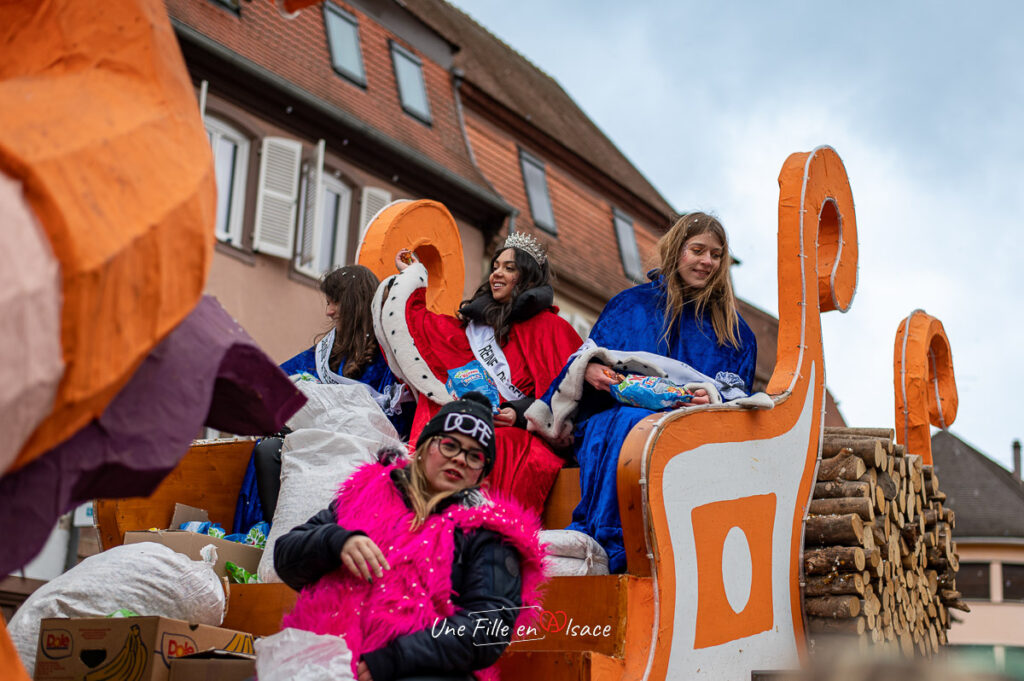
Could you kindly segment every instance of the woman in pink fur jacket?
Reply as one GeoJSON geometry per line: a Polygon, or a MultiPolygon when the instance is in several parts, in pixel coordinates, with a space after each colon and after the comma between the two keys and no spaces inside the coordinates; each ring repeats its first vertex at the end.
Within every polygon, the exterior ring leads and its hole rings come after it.
{"type": "Polygon", "coordinates": [[[359,681],[388,681],[406,678],[497,679],[495,663],[514,636],[522,637],[539,610],[539,589],[543,580],[542,551],[537,540],[538,518],[511,502],[492,500],[478,488],[495,463],[494,429],[490,404],[484,396],[474,392],[444,406],[424,427],[410,463],[396,461],[384,451],[379,463],[365,465],[345,481],[332,505],[279,539],[274,548],[275,568],[284,582],[301,591],[293,611],[284,618],[283,626],[343,636],[353,655],[353,672],[359,681]]]}

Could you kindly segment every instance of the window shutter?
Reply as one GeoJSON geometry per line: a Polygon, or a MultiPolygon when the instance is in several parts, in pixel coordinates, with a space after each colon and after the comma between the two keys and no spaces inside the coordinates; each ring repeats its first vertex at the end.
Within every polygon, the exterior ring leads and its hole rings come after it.
{"type": "Polygon", "coordinates": [[[298,188],[301,165],[302,147],[299,142],[285,138],[267,137],[263,139],[260,166],[260,173],[255,217],[253,249],[264,254],[290,259],[292,255],[298,198],[298,188]]]}
{"type": "Polygon", "coordinates": [[[296,269],[304,274],[315,278],[320,276],[320,272],[316,271],[316,247],[321,241],[323,192],[323,168],[325,148],[325,141],[321,139],[317,145],[316,152],[307,169],[305,180],[305,193],[303,203],[301,233],[302,238],[297,252],[296,269]]]}
{"type": "Polygon", "coordinates": [[[391,203],[391,193],[384,189],[372,187],[363,187],[362,194],[360,216],[360,241],[361,241],[369,224],[376,215],[381,210],[391,203]]]}

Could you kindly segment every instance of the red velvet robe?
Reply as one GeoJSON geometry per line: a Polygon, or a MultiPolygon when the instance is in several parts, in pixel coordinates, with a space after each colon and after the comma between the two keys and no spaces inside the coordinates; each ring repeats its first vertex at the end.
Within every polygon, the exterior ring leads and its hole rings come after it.
{"type": "MultiPolygon", "coordinates": [[[[507,342],[502,348],[511,371],[512,383],[527,396],[538,397],[544,394],[571,354],[578,349],[582,341],[571,325],[555,313],[558,308],[551,308],[512,325],[507,342]]],[[[521,428],[501,427],[496,430],[496,464],[488,479],[490,490],[501,496],[509,497],[540,514],[563,460],[552,451],[545,441],[521,428]]],[[[425,306],[425,289],[419,288],[411,295],[406,304],[406,322],[419,352],[439,381],[446,382],[449,370],[461,366],[475,359],[463,327],[456,318],[431,312],[425,306]]],[[[425,424],[441,407],[420,393],[409,442],[415,442],[425,424]]]]}

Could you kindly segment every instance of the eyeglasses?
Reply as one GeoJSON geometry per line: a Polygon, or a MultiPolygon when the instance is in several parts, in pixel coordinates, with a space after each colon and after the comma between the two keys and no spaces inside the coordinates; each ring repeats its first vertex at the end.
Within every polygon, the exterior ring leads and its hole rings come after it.
{"type": "Polygon", "coordinates": [[[483,451],[479,449],[470,449],[462,447],[458,441],[453,438],[439,436],[434,438],[442,455],[448,459],[453,459],[460,453],[464,454],[464,459],[468,468],[472,470],[479,470],[483,468],[485,464],[485,455],[483,451]]]}

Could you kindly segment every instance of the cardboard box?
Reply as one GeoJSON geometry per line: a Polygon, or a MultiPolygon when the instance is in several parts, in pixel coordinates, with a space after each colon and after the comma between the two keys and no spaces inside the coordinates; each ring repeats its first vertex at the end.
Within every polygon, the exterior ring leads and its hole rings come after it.
{"type": "Polygon", "coordinates": [[[200,549],[211,543],[217,548],[218,560],[214,567],[217,574],[222,577],[227,577],[225,565],[228,560],[254,573],[257,571],[263,550],[257,547],[177,529],[181,523],[192,521],[204,522],[209,520],[207,511],[182,504],[176,504],[170,530],[125,531],[124,543],[153,542],[162,544],[195,560],[200,560],[200,549]]]}
{"type": "Polygon", "coordinates": [[[255,656],[215,649],[212,649],[184,657],[171,660],[169,676],[168,681],[244,681],[255,675],[255,656]]]}
{"type": "Polygon", "coordinates": [[[41,624],[35,675],[35,681],[168,681],[171,659],[213,648],[244,653],[254,653],[252,634],[205,625],[196,625],[168,618],[148,616],[123,618],[46,618],[41,624]]]}

